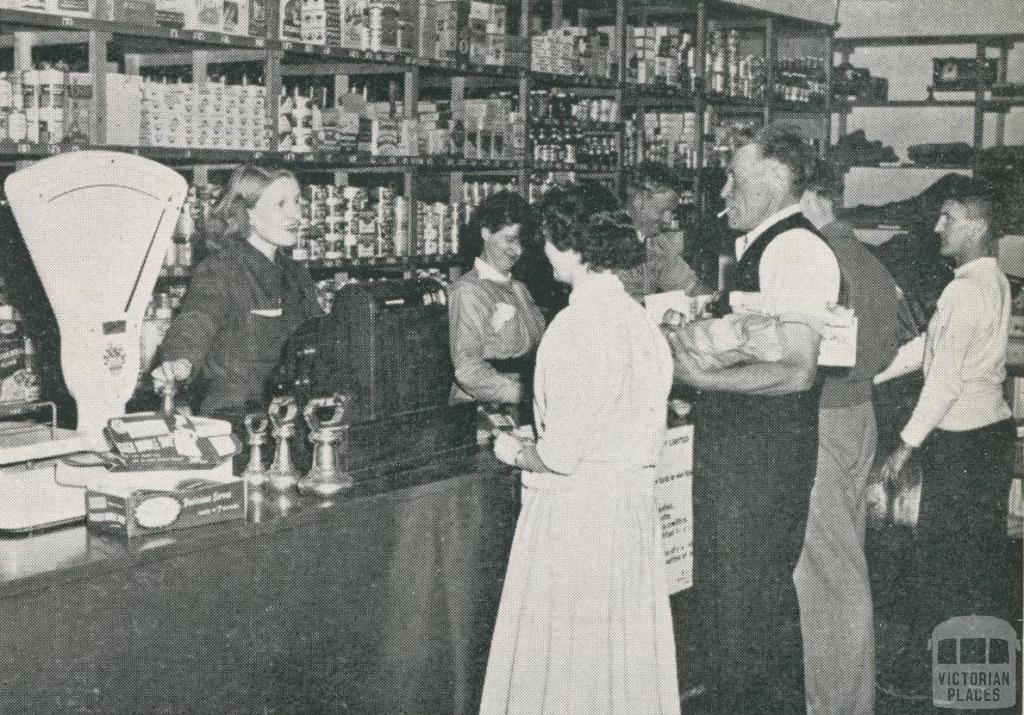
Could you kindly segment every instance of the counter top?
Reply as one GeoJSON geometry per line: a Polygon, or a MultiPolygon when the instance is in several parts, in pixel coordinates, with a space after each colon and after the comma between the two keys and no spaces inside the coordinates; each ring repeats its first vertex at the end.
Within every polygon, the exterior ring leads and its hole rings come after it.
{"type": "Polygon", "coordinates": [[[252,518],[130,540],[93,534],[81,526],[0,541],[0,713],[366,713],[476,713],[487,653],[519,507],[519,475],[484,453],[457,460],[437,460],[425,467],[359,485],[331,502],[306,497],[286,504],[272,497],[252,518]]]}
{"type": "Polygon", "coordinates": [[[0,538],[0,598],[76,581],[114,569],[130,568],[154,561],[212,548],[235,541],[256,538],[284,530],[297,528],[327,518],[343,518],[344,514],[364,507],[368,501],[388,497],[394,499],[413,499],[444,488],[451,479],[467,479],[472,475],[510,475],[512,470],[498,462],[488,453],[437,458],[425,466],[379,479],[359,482],[350,491],[328,498],[306,497],[293,492],[282,494],[263,489],[259,500],[250,500],[246,518],[129,539],[90,532],[84,524],[62,527],[22,536],[0,538]]]}

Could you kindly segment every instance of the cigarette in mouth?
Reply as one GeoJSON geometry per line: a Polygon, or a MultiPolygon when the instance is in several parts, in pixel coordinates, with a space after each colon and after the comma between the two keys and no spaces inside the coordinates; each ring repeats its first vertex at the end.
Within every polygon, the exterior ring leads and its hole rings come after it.
{"type": "Polygon", "coordinates": [[[721,218],[725,216],[731,210],[727,207],[721,211],[717,214],[717,218],[721,218]]]}

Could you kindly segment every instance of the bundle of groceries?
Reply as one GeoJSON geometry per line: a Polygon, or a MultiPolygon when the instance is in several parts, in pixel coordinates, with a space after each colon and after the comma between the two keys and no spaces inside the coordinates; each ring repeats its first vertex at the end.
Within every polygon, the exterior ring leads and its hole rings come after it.
{"type": "Polygon", "coordinates": [[[646,297],[645,304],[656,320],[675,334],[677,346],[683,348],[702,369],[719,369],[751,362],[776,362],[782,359],[783,349],[782,327],[787,324],[799,323],[810,327],[822,336],[818,365],[833,367],[852,367],[856,360],[857,317],[851,309],[834,305],[823,305],[821,310],[813,312],[777,312],[761,293],[734,291],[729,294],[729,302],[732,312],[720,318],[706,317],[706,309],[714,296],[702,296],[695,298],[667,293],[646,297]]]}

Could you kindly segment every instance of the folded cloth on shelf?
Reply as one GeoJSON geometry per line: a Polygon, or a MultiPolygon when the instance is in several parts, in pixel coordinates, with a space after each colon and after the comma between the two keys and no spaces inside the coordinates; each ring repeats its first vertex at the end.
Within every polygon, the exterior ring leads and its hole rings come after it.
{"type": "Polygon", "coordinates": [[[974,150],[972,146],[963,142],[954,142],[950,143],[928,143],[908,146],[908,155],[912,162],[923,165],[968,165],[974,158],[974,150]]]}

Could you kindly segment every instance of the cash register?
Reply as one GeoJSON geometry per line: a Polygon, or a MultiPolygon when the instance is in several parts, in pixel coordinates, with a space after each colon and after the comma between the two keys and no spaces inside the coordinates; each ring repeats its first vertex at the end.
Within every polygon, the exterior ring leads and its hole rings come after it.
{"type": "Polygon", "coordinates": [[[335,295],[331,313],[301,325],[287,346],[285,360],[275,382],[278,391],[294,395],[301,405],[315,398],[339,394],[349,395],[345,418],[349,424],[346,468],[358,479],[421,465],[441,455],[463,455],[475,449],[476,405],[448,405],[448,395],[454,376],[448,341],[447,293],[443,284],[434,278],[424,277],[347,284],[335,295]]]}
{"type": "Polygon", "coordinates": [[[134,392],[140,374],[142,321],[187,193],[187,182],[173,170],[147,159],[116,152],[80,151],[49,157],[12,174],[4,181],[7,198],[57,321],[60,334],[62,373],[77,407],[78,422],[75,430],[11,419],[0,425],[0,533],[21,533],[83,520],[86,514],[86,488],[130,484],[135,477],[162,487],[184,478],[230,479],[234,445],[227,422],[170,414],[124,415],[126,403],[134,392]]]}

